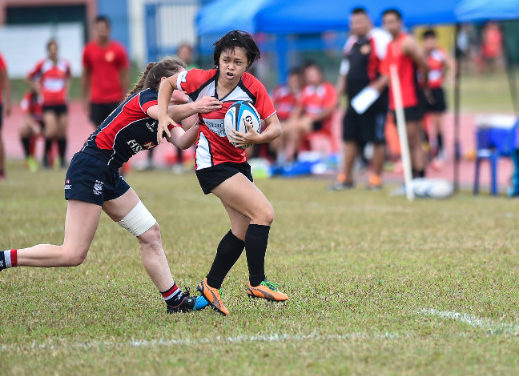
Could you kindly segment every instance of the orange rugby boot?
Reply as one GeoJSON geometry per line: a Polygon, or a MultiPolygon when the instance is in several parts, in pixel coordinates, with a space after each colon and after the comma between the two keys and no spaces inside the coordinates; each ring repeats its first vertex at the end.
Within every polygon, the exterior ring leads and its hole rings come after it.
{"type": "Polygon", "coordinates": [[[213,309],[222,314],[226,316],[230,313],[229,312],[222,302],[219,290],[208,285],[207,282],[207,278],[203,279],[196,288],[206,299],[213,309]]]}
{"type": "Polygon", "coordinates": [[[282,292],[278,290],[278,285],[270,281],[264,280],[257,286],[253,286],[249,283],[247,287],[247,293],[249,297],[260,298],[272,301],[284,301],[288,299],[288,296],[282,292]]]}
{"type": "Polygon", "coordinates": [[[382,180],[380,176],[376,174],[372,174],[369,178],[368,189],[372,189],[374,190],[381,189],[383,185],[383,184],[382,180]]]}

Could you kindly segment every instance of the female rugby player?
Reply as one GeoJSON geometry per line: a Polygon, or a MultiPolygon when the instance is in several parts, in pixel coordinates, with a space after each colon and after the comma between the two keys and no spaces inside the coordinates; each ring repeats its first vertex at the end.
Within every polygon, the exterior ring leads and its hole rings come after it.
{"type": "MultiPolygon", "coordinates": [[[[224,103],[220,109],[199,115],[200,121],[195,156],[196,174],[204,194],[213,193],[221,200],[230,218],[231,229],[221,240],[212,266],[206,278],[196,287],[215,309],[226,316],[228,312],[221,299],[219,289],[226,275],[238,259],[245,247],[249,271],[248,295],[275,301],[282,301],[288,299],[287,295],[279,291],[276,284],[267,281],[264,271],[264,263],[270,227],[273,221],[274,213],[272,206],[265,196],[253,183],[250,167],[246,160],[245,151],[232,145],[226,137],[223,123],[226,111],[234,102],[242,100],[251,101],[266,124],[266,128],[260,135],[249,126],[249,133],[234,133],[233,141],[239,148],[250,144],[267,143],[280,136],[281,127],[272,102],[265,88],[260,81],[246,71],[260,55],[260,51],[250,35],[239,31],[231,31],[214,44],[214,64],[217,69],[207,70],[193,69],[174,74],[162,82],[159,89],[159,142],[163,131],[169,136],[168,127],[175,122],[168,115],[168,103],[174,89],[184,90],[193,101],[206,95],[212,96],[224,103]]],[[[178,117],[178,113],[174,105],[172,112],[178,117]]]]}
{"type": "MultiPolygon", "coordinates": [[[[0,253],[0,271],[6,267],[21,266],[51,267],[56,266],[78,266],[84,261],[97,228],[101,210],[139,239],[144,267],[166,301],[168,312],[189,311],[204,305],[205,300],[201,297],[196,299],[183,294],[173,280],[163,248],[158,224],[155,219],[139,199],[136,193],[119,174],[119,168],[139,151],[157,146],[158,112],[157,91],[160,81],[166,77],[184,70],[184,64],[178,59],[165,59],[157,63],[150,63],[133,89],[127,97],[88,139],[82,148],[73,158],[67,172],[64,189],[68,204],[63,245],[40,244],[29,248],[7,250],[0,253]]],[[[217,99],[204,97],[193,103],[174,106],[177,114],[172,114],[174,118],[185,117],[194,114],[214,111],[222,107],[217,99]]],[[[171,121],[168,140],[174,144],[185,149],[193,145],[198,129],[197,124],[185,132],[176,122],[171,121]]]]}
{"type": "Polygon", "coordinates": [[[45,144],[43,164],[45,168],[50,168],[50,153],[53,141],[57,141],[61,167],[66,166],[65,157],[67,140],[68,110],[67,105],[71,74],[70,65],[66,60],[58,57],[58,44],[56,40],[52,39],[47,43],[47,58],[38,62],[26,79],[31,88],[37,92],[41,97],[43,101],[43,113],[45,144]]]}

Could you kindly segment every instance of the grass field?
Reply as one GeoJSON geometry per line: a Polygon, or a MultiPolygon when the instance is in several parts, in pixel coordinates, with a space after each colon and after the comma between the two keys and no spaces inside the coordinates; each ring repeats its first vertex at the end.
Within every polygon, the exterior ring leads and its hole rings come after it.
{"type": "MultiPolygon", "coordinates": [[[[137,242],[104,215],[87,259],[78,269],[12,269],[0,272],[0,374],[189,374],[200,375],[431,374],[517,374],[519,370],[518,273],[518,203],[504,198],[474,197],[465,192],[449,200],[406,202],[404,198],[388,196],[389,187],[377,193],[359,188],[351,192],[327,193],[325,181],[303,180],[265,180],[257,181],[277,210],[266,261],[268,278],[279,283],[291,298],[285,305],[247,299],[244,288],[247,281],[245,256],[241,258],[224,283],[224,298],[231,315],[224,318],[211,310],[181,315],[166,315],[163,302],[141,266],[137,242]]],[[[160,223],[165,245],[174,276],[181,286],[193,287],[208,270],[218,241],[229,227],[223,209],[214,196],[203,197],[194,175],[175,176],[167,172],[131,173],[127,179],[160,223]]],[[[2,212],[0,249],[27,246],[42,242],[61,243],[66,205],[63,199],[63,172],[25,173],[20,162],[10,162],[9,180],[0,184],[0,206],[2,212]]]]}

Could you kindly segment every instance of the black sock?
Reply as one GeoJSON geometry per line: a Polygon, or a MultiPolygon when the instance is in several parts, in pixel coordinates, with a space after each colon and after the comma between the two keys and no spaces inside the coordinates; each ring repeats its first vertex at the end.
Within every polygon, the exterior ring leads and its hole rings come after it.
{"type": "Polygon", "coordinates": [[[50,151],[51,153],[53,139],[47,138],[45,138],[44,155],[44,165],[47,167],[49,167],[50,163],[50,151]]]}
{"type": "Polygon", "coordinates": [[[437,139],[437,147],[438,151],[443,151],[443,135],[440,133],[438,133],[436,137],[437,139]]]}
{"type": "Polygon", "coordinates": [[[21,141],[23,147],[25,158],[28,158],[30,155],[30,138],[28,137],[23,137],[22,136],[21,141]]]}
{"type": "Polygon", "coordinates": [[[183,157],[183,149],[177,147],[177,163],[178,165],[182,165],[183,161],[182,155],[183,157]]]}
{"type": "Polygon", "coordinates": [[[58,146],[59,154],[61,161],[62,165],[63,164],[65,160],[65,156],[66,152],[67,142],[66,138],[60,138],[57,140],[58,146]]]}
{"type": "Polygon", "coordinates": [[[160,292],[165,302],[168,306],[178,306],[182,301],[185,296],[180,288],[179,289],[175,282],[172,287],[165,291],[160,292]]]}
{"type": "Polygon", "coordinates": [[[415,178],[424,178],[425,176],[425,171],[424,169],[420,170],[412,169],[412,177],[415,178]]]}
{"type": "Polygon", "coordinates": [[[245,238],[245,245],[249,274],[249,280],[252,286],[258,286],[262,281],[266,279],[264,271],[264,262],[268,241],[270,226],[254,224],[250,224],[247,230],[245,238]]]}
{"type": "Polygon", "coordinates": [[[212,287],[219,289],[222,284],[224,279],[229,271],[239,258],[243,251],[245,242],[236,237],[230,230],[221,240],[218,246],[216,255],[210,271],[207,276],[207,283],[212,287]]]}

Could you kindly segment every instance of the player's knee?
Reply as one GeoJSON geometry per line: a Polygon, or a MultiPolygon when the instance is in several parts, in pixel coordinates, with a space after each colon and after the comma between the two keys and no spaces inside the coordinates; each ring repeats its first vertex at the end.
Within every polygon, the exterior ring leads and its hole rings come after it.
{"type": "Polygon", "coordinates": [[[151,250],[161,250],[162,246],[160,228],[159,224],[156,223],[138,238],[141,244],[142,249],[151,250]]]}
{"type": "Polygon", "coordinates": [[[63,262],[64,266],[78,266],[82,264],[86,258],[88,250],[88,247],[75,246],[77,247],[64,246],[63,248],[64,254],[64,258],[63,262]]]}
{"type": "Polygon", "coordinates": [[[267,204],[263,205],[255,214],[254,222],[265,225],[271,225],[274,219],[274,210],[271,204],[267,203],[267,204]]]}

